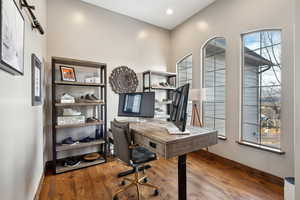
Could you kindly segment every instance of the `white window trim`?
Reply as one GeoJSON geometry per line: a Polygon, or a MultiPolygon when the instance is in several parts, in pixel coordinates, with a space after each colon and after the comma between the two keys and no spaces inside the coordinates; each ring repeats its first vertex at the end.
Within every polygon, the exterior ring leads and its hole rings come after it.
{"type": "MultiPolygon", "coordinates": [[[[283,28],[281,27],[272,27],[270,28],[254,29],[250,31],[240,33],[240,55],[239,64],[240,68],[239,87],[239,115],[239,133],[238,140],[236,141],[238,144],[256,148],[262,150],[271,152],[276,153],[280,155],[284,155],[285,153],[283,150],[281,145],[280,144],[280,148],[270,147],[265,145],[252,143],[247,141],[244,141],[242,137],[243,137],[243,127],[242,125],[243,121],[243,116],[242,118],[243,113],[242,109],[243,101],[243,97],[242,99],[243,93],[243,83],[244,73],[243,75],[244,69],[244,48],[243,37],[248,34],[259,32],[268,31],[281,31],[281,37],[283,34],[283,28]]],[[[282,137],[280,137],[280,142],[282,142],[282,137]]],[[[283,45],[283,41],[281,41],[281,45],[283,45]]]]}
{"type": "MultiPolygon", "coordinates": [[[[192,58],[192,69],[194,65],[193,58],[193,53],[192,52],[188,54],[187,54],[176,62],[176,76],[177,74],[176,83],[178,87],[179,85],[178,70],[178,64],[188,57],[191,56],[192,58]]],[[[193,88],[193,84],[192,83],[191,88],[193,88]]]]}
{"type": "MultiPolygon", "coordinates": [[[[207,44],[211,41],[218,38],[222,38],[225,39],[226,42],[227,43],[227,40],[225,36],[214,36],[212,37],[204,42],[205,43],[201,46],[200,53],[200,64],[201,62],[200,71],[200,75],[201,79],[200,84],[200,88],[205,89],[203,86],[204,86],[203,80],[204,70],[204,49],[207,44]]],[[[225,135],[218,135],[218,139],[226,141],[227,139],[227,123],[227,86],[228,81],[227,76],[228,78],[227,61],[227,49],[226,47],[225,56],[226,69],[225,72],[225,100],[224,104],[225,106],[224,110],[225,116],[225,135]]],[[[201,110],[201,120],[203,123],[203,104],[202,100],[200,104],[201,110]]],[[[227,48],[227,44],[226,43],[226,45],[227,48]]]]}

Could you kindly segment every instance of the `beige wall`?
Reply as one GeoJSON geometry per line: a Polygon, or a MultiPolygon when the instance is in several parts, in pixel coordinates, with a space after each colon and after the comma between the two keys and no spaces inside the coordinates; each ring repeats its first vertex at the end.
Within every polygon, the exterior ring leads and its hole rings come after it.
{"type": "Polygon", "coordinates": [[[278,0],[253,0],[249,1],[231,0],[224,1],[220,0],[201,12],[197,14],[186,22],[175,29],[171,34],[171,45],[172,49],[171,64],[170,70],[175,71],[176,62],[189,53],[193,53],[193,83],[195,88],[201,87],[201,67],[200,60],[201,48],[207,40],[217,36],[226,38],[227,42],[227,74],[226,117],[227,117],[226,126],[227,141],[219,141],[219,144],[209,150],[220,155],[244,164],[273,174],[281,177],[294,175],[293,142],[293,52],[293,28],[292,23],[293,17],[293,8],[291,0],[286,1],[278,0]],[[241,66],[240,53],[241,47],[240,34],[259,29],[265,29],[268,28],[281,28],[283,36],[283,55],[282,59],[283,65],[282,80],[283,89],[282,118],[282,147],[286,154],[284,155],[279,155],[239,145],[235,142],[239,139],[239,133],[240,87],[240,72],[241,66]]]}
{"type": "MultiPolygon", "coordinates": [[[[0,91],[1,95],[0,102],[0,134],[1,132],[0,149],[1,166],[0,175],[0,199],[11,200],[32,200],[43,172],[43,117],[42,106],[34,107],[31,106],[31,54],[35,53],[41,61],[46,55],[46,37],[41,35],[37,32],[32,30],[27,13],[22,11],[26,22],[25,33],[25,45],[24,54],[25,58],[24,62],[25,72],[24,76],[13,76],[0,70],[0,91]]],[[[46,24],[46,0],[34,0],[29,1],[36,6],[36,13],[44,28],[46,24]]]]}
{"type": "MultiPolygon", "coordinates": [[[[50,0],[48,4],[48,26],[49,26],[47,46],[48,63],[51,56],[59,56],[103,62],[108,64],[109,72],[114,68],[120,65],[127,65],[137,72],[141,72],[148,69],[165,70],[167,65],[169,70],[175,71],[175,64],[179,59],[192,52],[193,56],[194,88],[200,87],[201,80],[200,61],[201,46],[208,40],[216,36],[221,36],[227,38],[227,93],[226,102],[227,114],[226,130],[228,141],[220,141],[219,145],[211,149],[214,153],[281,177],[294,175],[293,138],[293,57],[291,53],[293,45],[293,27],[291,23],[293,16],[293,7],[285,1],[277,0],[263,0],[243,1],[235,0],[219,1],[193,17],[170,33],[163,29],[99,8],[83,3],[78,0],[50,0]],[[236,144],[239,136],[239,100],[240,64],[240,34],[246,32],[266,28],[283,28],[283,80],[282,147],[286,154],[279,155],[254,149],[236,144]],[[173,54],[169,60],[169,53],[173,54]],[[271,8],[266,12],[265,8],[271,8]]],[[[108,98],[109,120],[116,116],[117,106],[117,96],[109,89],[108,98]]]]}
{"type": "MultiPolygon", "coordinates": [[[[107,63],[108,67],[108,77],[110,74],[111,70],[121,65],[126,65],[139,73],[150,69],[155,70],[166,70],[169,61],[170,43],[170,32],[166,30],[144,23],[128,17],[111,12],[107,10],[84,3],[78,0],[52,0],[48,2],[48,25],[49,29],[47,39],[47,47],[48,61],[50,62],[51,56],[56,56],[87,60],[107,63]]],[[[108,87],[108,121],[117,116],[118,96],[113,93],[108,87]]],[[[50,149],[51,142],[49,138],[48,145],[50,149]]]]}
{"type": "Polygon", "coordinates": [[[300,11],[299,13],[300,7],[300,2],[297,0],[295,0],[295,19],[296,19],[295,23],[296,27],[295,40],[295,45],[296,49],[295,54],[295,107],[295,158],[295,167],[296,187],[296,199],[294,200],[299,200],[300,198],[300,135],[298,130],[300,130],[300,93],[299,89],[300,81],[299,77],[300,75],[300,27],[300,11]]]}

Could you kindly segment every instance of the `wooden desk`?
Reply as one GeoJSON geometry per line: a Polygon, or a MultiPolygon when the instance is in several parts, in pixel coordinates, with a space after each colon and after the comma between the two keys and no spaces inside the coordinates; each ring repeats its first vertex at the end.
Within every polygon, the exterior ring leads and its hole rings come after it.
{"type": "Polygon", "coordinates": [[[136,143],[144,147],[166,159],[169,159],[173,157],[178,157],[178,200],[187,200],[187,188],[186,165],[186,154],[195,151],[214,145],[218,143],[217,130],[210,130],[197,127],[188,126],[187,128],[191,133],[188,135],[170,135],[167,130],[163,126],[169,122],[155,121],[147,121],[149,122],[134,123],[130,123],[130,127],[136,143]]]}

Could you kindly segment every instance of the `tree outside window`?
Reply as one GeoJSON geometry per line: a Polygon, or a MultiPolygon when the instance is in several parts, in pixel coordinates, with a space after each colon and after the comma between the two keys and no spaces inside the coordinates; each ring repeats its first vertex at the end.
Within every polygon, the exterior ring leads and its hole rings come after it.
{"type": "Polygon", "coordinates": [[[266,30],[242,35],[243,47],[243,64],[242,69],[243,73],[242,92],[242,140],[244,141],[280,149],[281,122],[280,118],[281,108],[281,30],[266,30]]]}

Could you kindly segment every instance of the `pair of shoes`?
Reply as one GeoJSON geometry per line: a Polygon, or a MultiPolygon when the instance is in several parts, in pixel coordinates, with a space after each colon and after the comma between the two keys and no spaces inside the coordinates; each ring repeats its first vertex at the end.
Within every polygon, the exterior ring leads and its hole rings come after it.
{"type": "Polygon", "coordinates": [[[159,85],[163,87],[169,87],[170,85],[168,83],[164,82],[160,82],[159,85]]]}
{"type": "Polygon", "coordinates": [[[58,101],[60,103],[75,103],[75,98],[71,95],[67,93],[63,93],[65,94],[62,94],[58,101]]]}
{"type": "Polygon", "coordinates": [[[158,84],[162,87],[165,87],[174,88],[174,86],[166,82],[161,82],[158,84]]]}
{"type": "Polygon", "coordinates": [[[160,108],[155,108],[155,111],[160,112],[164,112],[164,110],[160,108]]]}
{"type": "Polygon", "coordinates": [[[93,94],[88,94],[84,96],[82,96],[76,100],[78,101],[76,102],[82,103],[86,103],[84,102],[91,103],[103,103],[103,100],[100,99],[93,94]]]}
{"type": "Polygon", "coordinates": [[[157,87],[160,87],[160,85],[156,83],[154,83],[150,86],[155,88],[157,87]]]}
{"type": "Polygon", "coordinates": [[[74,141],[72,137],[67,137],[69,138],[64,138],[66,139],[62,140],[61,144],[64,145],[72,145],[80,143],[79,142],[75,140],[74,141]]]}
{"type": "Polygon", "coordinates": [[[66,167],[72,167],[77,166],[81,163],[80,159],[76,158],[67,158],[66,160],[65,158],[64,165],[66,167]]]}
{"type": "Polygon", "coordinates": [[[72,109],[68,108],[66,108],[65,110],[64,108],[63,115],[66,116],[80,116],[82,113],[72,109]]]}
{"type": "Polygon", "coordinates": [[[88,143],[95,140],[95,139],[89,136],[84,138],[80,140],[79,141],[79,142],[84,143],[88,143]]]}
{"type": "Polygon", "coordinates": [[[95,123],[100,121],[98,119],[94,117],[89,117],[91,118],[87,118],[86,121],[88,123],[95,123]]]}

